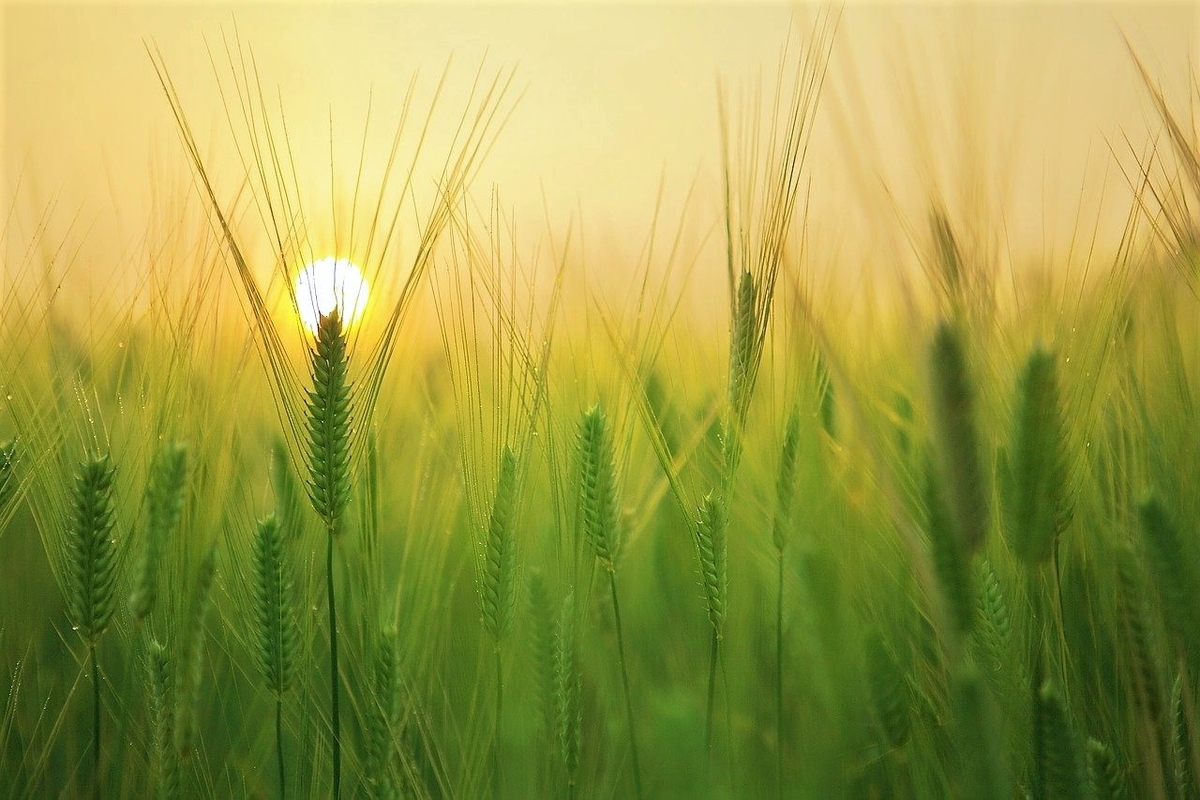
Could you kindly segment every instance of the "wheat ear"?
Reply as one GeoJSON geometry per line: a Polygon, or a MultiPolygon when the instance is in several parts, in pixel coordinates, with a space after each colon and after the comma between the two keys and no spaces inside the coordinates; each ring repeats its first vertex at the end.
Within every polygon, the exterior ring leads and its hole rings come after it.
{"type": "Polygon", "coordinates": [[[182,512],[187,466],[187,450],[184,445],[176,443],[165,447],[157,454],[152,465],[145,501],[147,519],[142,553],[136,569],[130,600],[130,609],[135,621],[141,623],[152,610],[157,598],[158,578],[162,559],[167,549],[168,540],[178,524],[182,512]]]}

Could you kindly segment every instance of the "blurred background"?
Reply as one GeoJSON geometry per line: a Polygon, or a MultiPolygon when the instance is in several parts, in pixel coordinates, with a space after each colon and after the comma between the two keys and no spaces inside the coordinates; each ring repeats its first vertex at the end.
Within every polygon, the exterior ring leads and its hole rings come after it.
{"type": "MultiPolygon", "coordinates": [[[[194,191],[173,118],[146,49],[160,50],[209,167],[231,198],[243,177],[219,86],[231,87],[228,43],[252,53],[269,105],[284,108],[300,187],[323,201],[346,190],[356,172],[369,100],[372,106],[366,151],[385,155],[409,84],[418,72],[414,109],[425,109],[450,58],[433,136],[450,135],[478,70],[516,69],[510,96],[517,101],[474,186],[483,204],[494,187],[530,242],[573,223],[613,277],[632,267],[659,207],[659,231],[674,232],[686,203],[688,237],[718,245],[706,258],[719,269],[721,196],[717,86],[723,81],[732,103],[759,80],[772,84],[790,32],[789,62],[795,59],[817,8],[760,3],[332,4],[7,4],[3,8],[3,198],[9,215],[8,261],[19,260],[33,238],[65,246],[74,269],[117,281],[132,249],[146,247],[149,220],[194,191]]],[[[1173,106],[1187,113],[1197,32],[1195,4],[849,4],[842,12],[808,161],[811,189],[806,221],[812,266],[853,281],[902,259],[906,240],[925,235],[931,202],[964,219],[987,219],[1013,262],[1060,263],[1080,231],[1095,237],[1098,251],[1116,247],[1130,209],[1136,165],[1163,131],[1129,53],[1132,46],[1173,106]]]]}

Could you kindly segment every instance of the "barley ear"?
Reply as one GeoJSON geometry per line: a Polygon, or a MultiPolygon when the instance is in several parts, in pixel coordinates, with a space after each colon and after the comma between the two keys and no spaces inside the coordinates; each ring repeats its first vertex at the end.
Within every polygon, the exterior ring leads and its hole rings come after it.
{"type": "Polygon", "coordinates": [[[1035,754],[1038,762],[1042,796],[1058,798],[1085,798],[1087,784],[1083,755],[1074,729],[1070,722],[1065,705],[1054,686],[1048,682],[1038,692],[1035,723],[1041,733],[1036,739],[1040,744],[1040,751],[1035,754]]]}
{"type": "Polygon", "coordinates": [[[203,676],[205,622],[210,604],[212,586],[215,578],[216,558],[216,545],[209,548],[198,569],[189,602],[185,628],[183,629],[180,671],[177,687],[175,721],[175,749],[182,758],[190,757],[197,725],[196,719],[203,676]]]}
{"type": "Polygon", "coordinates": [[[740,275],[734,304],[730,346],[729,399],[738,423],[744,421],[750,397],[754,363],[754,353],[758,331],[757,310],[757,291],[753,274],[746,269],[740,275]]]}
{"type": "Polygon", "coordinates": [[[162,559],[167,549],[168,541],[179,522],[183,507],[187,465],[187,450],[185,445],[173,443],[159,451],[153,462],[146,494],[146,521],[143,549],[136,568],[130,600],[130,610],[135,621],[140,623],[153,610],[157,597],[158,579],[162,559]]]}
{"type": "Polygon", "coordinates": [[[585,538],[603,567],[611,573],[615,571],[618,545],[618,507],[615,465],[610,434],[607,427],[607,419],[598,403],[585,413],[579,425],[577,436],[577,446],[580,469],[579,501],[585,538]]]}
{"type": "Polygon", "coordinates": [[[1038,347],[1029,356],[1020,378],[1011,461],[1006,464],[1005,482],[1008,488],[1004,506],[1008,543],[1014,554],[1026,563],[1037,564],[1049,561],[1059,536],[1069,522],[1072,511],[1067,480],[1064,421],[1060,405],[1054,356],[1038,347]]]}
{"type": "Polygon", "coordinates": [[[1158,662],[1147,622],[1144,579],[1137,556],[1132,547],[1123,542],[1115,548],[1114,555],[1117,568],[1117,618],[1122,644],[1131,661],[1135,708],[1145,712],[1157,727],[1163,711],[1162,683],[1159,674],[1158,662]]]}
{"type": "Polygon", "coordinates": [[[1113,750],[1095,738],[1089,738],[1086,744],[1087,762],[1090,783],[1097,800],[1124,800],[1128,795],[1120,765],[1113,750]]]}
{"type": "Polygon", "coordinates": [[[1190,554],[1184,550],[1176,525],[1158,499],[1150,496],[1139,504],[1138,511],[1150,566],[1163,598],[1163,609],[1168,627],[1180,647],[1190,654],[1192,664],[1200,657],[1200,616],[1197,605],[1200,601],[1200,578],[1189,559],[1190,554]]]}
{"type": "Polygon", "coordinates": [[[866,643],[866,656],[868,687],[875,716],[887,742],[893,748],[900,749],[907,741],[911,732],[910,713],[910,704],[908,678],[897,657],[887,645],[879,631],[875,630],[868,635],[866,643]]]}
{"type": "Polygon", "coordinates": [[[975,392],[969,373],[966,353],[960,332],[954,325],[944,322],[937,328],[930,356],[932,383],[932,422],[939,447],[941,474],[946,490],[946,499],[951,521],[962,551],[968,558],[981,547],[985,540],[989,519],[988,494],[975,419],[975,392]]]}
{"type": "Polygon", "coordinates": [[[978,590],[977,612],[979,622],[973,635],[984,661],[986,672],[990,677],[996,678],[1010,666],[1008,656],[1012,628],[1009,609],[999,580],[989,560],[985,558],[978,561],[975,571],[978,590]]]}
{"type": "Polygon", "coordinates": [[[293,601],[291,576],[284,550],[283,533],[275,516],[270,515],[259,522],[253,542],[252,559],[254,586],[254,618],[256,629],[255,647],[261,673],[271,693],[278,699],[290,688],[294,677],[295,654],[299,643],[299,628],[293,601]]]}
{"type": "Polygon", "coordinates": [[[67,548],[70,581],[67,608],[73,626],[92,647],[110,623],[115,609],[114,595],[117,554],[114,538],[113,483],[115,471],[108,454],[82,463],[76,475],[67,540],[67,548]]]}
{"type": "Polygon", "coordinates": [[[397,743],[399,700],[399,667],[397,655],[397,637],[394,627],[380,632],[376,641],[373,668],[373,703],[368,722],[368,776],[374,787],[376,797],[389,797],[395,794],[392,759],[397,743]]]}
{"type": "Polygon", "coordinates": [[[548,732],[553,730],[552,722],[555,718],[555,690],[556,632],[553,603],[550,590],[544,575],[535,571],[529,584],[529,614],[530,618],[528,651],[530,656],[542,719],[548,732]]]}
{"type": "Polygon", "coordinates": [[[166,648],[152,638],[148,651],[148,667],[150,692],[149,705],[153,767],[155,776],[156,796],[161,800],[167,800],[179,796],[179,762],[174,745],[174,714],[173,695],[174,689],[173,676],[166,648]]]}
{"type": "Polygon", "coordinates": [[[1177,796],[1181,798],[1195,797],[1200,787],[1200,782],[1193,770],[1193,730],[1189,713],[1183,690],[1183,676],[1179,674],[1174,682],[1171,701],[1172,717],[1172,746],[1177,796]]]}
{"type": "Polygon", "coordinates": [[[481,592],[481,599],[484,627],[497,646],[511,629],[514,617],[516,596],[516,547],[513,527],[517,496],[517,461],[515,453],[506,445],[501,455],[499,470],[488,526],[485,548],[481,592]]]}
{"type": "Polygon", "coordinates": [[[723,637],[723,627],[727,610],[727,516],[724,502],[714,490],[703,499],[696,528],[696,543],[710,622],[718,641],[723,637]]]}
{"type": "Polygon", "coordinates": [[[307,400],[309,495],[314,509],[330,534],[339,534],[342,517],[350,496],[350,446],[351,386],[348,380],[348,364],[347,343],[339,313],[336,309],[320,318],[315,345],[311,352],[311,387],[307,400]]]}
{"type": "Polygon", "coordinates": [[[787,543],[786,528],[790,521],[795,491],[795,480],[799,447],[800,419],[798,408],[793,407],[789,414],[778,465],[776,481],[776,511],[773,527],[773,542],[777,551],[782,553],[787,543]]]}
{"type": "Polygon", "coordinates": [[[926,469],[925,496],[928,533],[933,567],[947,612],[957,631],[965,635],[974,627],[977,604],[972,586],[972,576],[969,556],[960,537],[955,534],[954,526],[939,476],[931,464],[927,462],[926,469]]]}
{"type": "Polygon", "coordinates": [[[582,708],[582,684],[576,638],[576,622],[573,595],[568,595],[560,612],[556,640],[555,659],[558,735],[559,749],[569,785],[574,786],[577,782],[581,752],[582,708]]]}

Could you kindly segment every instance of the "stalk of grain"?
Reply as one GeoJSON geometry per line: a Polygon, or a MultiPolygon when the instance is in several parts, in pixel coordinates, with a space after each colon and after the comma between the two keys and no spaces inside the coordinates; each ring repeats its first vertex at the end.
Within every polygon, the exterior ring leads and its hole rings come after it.
{"type": "Polygon", "coordinates": [[[793,406],[788,418],[778,464],[776,479],[776,508],[772,529],[776,560],[775,668],[776,752],[776,787],[778,796],[783,796],[784,711],[783,706],[783,631],[784,579],[784,553],[787,541],[786,529],[790,526],[795,490],[795,479],[799,447],[800,419],[798,407],[793,406]]]}
{"type": "Polygon", "coordinates": [[[1174,766],[1174,777],[1177,796],[1181,798],[1196,797],[1200,792],[1200,780],[1194,768],[1195,748],[1193,726],[1183,682],[1184,675],[1177,675],[1173,687],[1171,700],[1172,720],[1172,751],[1174,766]]]}
{"type": "Polygon", "coordinates": [[[617,477],[612,445],[606,417],[597,403],[584,414],[578,426],[577,439],[580,482],[578,499],[585,539],[590,545],[599,563],[607,572],[615,624],[619,663],[630,739],[632,766],[636,795],[642,797],[641,773],[635,723],[616,579],[616,564],[620,541],[618,525],[619,513],[617,477]]]}
{"type": "Polygon", "coordinates": [[[182,511],[187,469],[187,447],[173,442],[158,452],[152,465],[145,500],[146,514],[145,537],[143,549],[134,574],[133,588],[129,600],[131,613],[135,621],[140,624],[152,610],[156,602],[160,568],[169,540],[179,521],[182,511]]]}
{"type": "Polygon", "coordinates": [[[83,638],[88,648],[93,688],[93,791],[97,798],[102,795],[101,769],[101,719],[100,676],[96,649],[100,637],[111,622],[115,608],[115,570],[118,558],[114,537],[113,484],[115,469],[107,454],[81,463],[75,479],[66,545],[70,581],[67,602],[67,611],[73,627],[83,638]]]}
{"type": "Polygon", "coordinates": [[[178,796],[180,767],[177,752],[174,747],[174,682],[167,649],[152,638],[148,650],[148,674],[150,691],[149,710],[151,725],[152,768],[155,778],[155,792],[159,800],[167,800],[178,796]]]}
{"type": "Polygon", "coordinates": [[[716,672],[720,645],[727,608],[727,514],[724,501],[714,492],[709,492],[702,501],[695,530],[696,546],[709,619],[712,630],[710,653],[710,664],[706,711],[706,750],[711,752],[712,740],[712,724],[715,694],[716,672]]]}
{"type": "Polygon", "coordinates": [[[216,571],[216,545],[211,545],[199,566],[189,599],[181,640],[179,677],[174,718],[175,749],[181,759],[190,759],[196,733],[200,691],[203,678],[205,623],[211,602],[211,593],[216,571]]]}
{"type": "Polygon", "coordinates": [[[1166,625],[1180,651],[1193,667],[1200,659],[1200,576],[1190,560],[1190,554],[1183,547],[1176,525],[1158,499],[1152,496],[1140,502],[1137,510],[1144,536],[1145,550],[1155,581],[1161,592],[1166,625]]]}
{"type": "Polygon", "coordinates": [[[373,701],[367,727],[368,743],[367,780],[371,782],[374,797],[383,798],[395,796],[396,790],[392,762],[396,747],[399,706],[399,667],[397,655],[397,637],[395,628],[379,631],[376,637],[373,662],[372,691],[373,701]]]}
{"type": "Polygon", "coordinates": [[[1129,796],[1121,767],[1116,755],[1111,748],[1095,738],[1088,738],[1086,745],[1087,768],[1090,786],[1098,800],[1125,800],[1129,796]]]}
{"type": "Polygon", "coordinates": [[[293,682],[295,671],[295,656],[300,636],[295,610],[291,575],[284,549],[284,535],[275,517],[271,515],[259,521],[253,543],[252,556],[254,591],[254,620],[257,634],[254,643],[260,671],[275,702],[276,755],[280,797],[286,797],[286,780],[284,760],[282,720],[284,697],[293,682]]]}
{"type": "Polygon", "coordinates": [[[1036,754],[1038,780],[1035,795],[1040,797],[1069,799],[1074,798],[1085,798],[1088,785],[1083,755],[1074,728],[1071,723],[1061,696],[1051,683],[1047,681],[1038,692],[1035,714],[1035,724],[1039,730],[1035,740],[1040,746],[1036,754]]]}
{"type": "Polygon", "coordinates": [[[976,584],[978,588],[978,598],[976,606],[979,623],[974,632],[973,636],[984,659],[987,674],[994,679],[998,678],[1008,666],[1008,656],[1012,625],[1008,605],[998,578],[989,560],[985,558],[976,563],[976,584]]]}
{"type": "Polygon", "coordinates": [[[553,722],[555,718],[555,638],[556,632],[552,596],[543,572],[537,571],[530,577],[528,610],[530,622],[528,647],[545,735],[549,737],[554,729],[553,722]]]}
{"type": "Polygon", "coordinates": [[[341,751],[337,622],[334,576],[334,542],[341,529],[343,515],[350,497],[351,389],[348,374],[347,340],[337,308],[320,318],[315,340],[310,350],[310,375],[312,386],[307,395],[307,444],[308,490],[310,501],[326,532],[326,584],[330,645],[330,682],[333,784],[332,793],[335,800],[340,796],[341,774],[341,751]]]}
{"type": "Polygon", "coordinates": [[[873,712],[888,746],[895,751],[904,747],[911,733],[909,684],[907,674],[897,657],[877,629],[869,633],[866,642],[867,683],[873,712]]]}
{"type": "Polygon", "coordinates": [[[927,531],[930,542],[932,561],[940,589],[955,632],[960,636],[966,636],[972,631],[976,617],[976,602],[972,584],[972,573],[970,567],[970,556],[961,537],[956,535],[954,523],[940,475],[928,460],[925,472],[925,501],[927,520],[927,531]]]}
{"type": "Polygon", "coordinates": [[[955,739],[961,759],[959,767],[960,772],[957,796],[991,800],[1006,800],[1011,797],[1007,769],[1002,750],[1002,741],[990,697],[978,672],[968,659],[964,659],[958,666],[953,677],[952,709],[955,739]]]}
{"type": "Polygon", "coordinates": [[[560,755],[565,771],[569,796],[574,797],[577,784],[581,753],[582,719],[582,683],[576,634],[576,616],[573,595],[567,595],[559,615],[555,645],[555,666],[557,713],[557,735],[560,755]]]}
{"type": "Polygon", "coordinates": [[[493,768],[496,793],[500,792],[502,784],[501,732],[502,728],[504,683],[501,644],[511,631],[515,615],[516,587],[516,546],[514,524],[517,502],[518,457],[509,446],[505,445],[501,454],[498,475],[487,527],[480,592],[483,627],[493,643],[496,681],[493,744],[493,768]]]}
{"type": "Polygon", "coordinates": [[[1067,476],[1065,449],[1065,426],[1060,404],[1054,355],[1036,347],[1029,355],[1019,381],[1016,419],[1011,456],[1001,471],[1002,481],[1006,488],[1004,505],[1008,545],[1018,558],[1031,565],[1043,564],[1053,557],[1059,536],[1069,523],[1072,513],[1067,476]]]}

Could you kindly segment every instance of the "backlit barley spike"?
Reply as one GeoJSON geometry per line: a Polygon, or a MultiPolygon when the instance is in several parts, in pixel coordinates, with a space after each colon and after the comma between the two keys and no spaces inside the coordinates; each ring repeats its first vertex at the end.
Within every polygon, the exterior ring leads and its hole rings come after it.
{"type": "Polygon", "coordinates": [[[1200,602],[1200,578],[1184,549],[1175,524],[1157,498],[1150,497],[1139,503],[1138,512],[1144,537],[1148,559],[1153,575],[1163,597],[1163,607],[1167,624],[1178,644],[1190,652],[1193,658],[1200,658],[1200,614],[1197,609],[1200,602]]]}
{"type": "Polygon", "coordinates": [[[156,795],[161,800],[166,800],[177,797],[179,793],[179,763],[174,746],[174,732],[173,678],[166,648],[152,638],[148,650],[148,666],[150,693],[149,702],[149,712],[151,720],[151,738],[156,795]]]}
{"type": "Polygon", "coordinates": [[[555,659],[558,740],[561,756],[569,785],[574,786],[577,780],[581,753],[582,705],[582,685],[575,632],[576,622],[573,595],[567,596],[560,614],[556,638],[555,659]]]}
{"type": "Polygon", "coordinates": [[[290,688],[294,675],[295,654],[299,641],[299,629],[292,598],[292,587],[290,571],[284,549],[283,532],[273,514],[259,521],[253,543],[252,561],[254,580],[254,613],[257,636],[255,640],[260,669],[269,689],[277,699],[290,688]]]}
{"type": "Polygon", "coordinates": [[[1065,427],[1060,406],[1054,355],[1037,347],[1029,356],[1020,378],[1012,452],[1006,469],[1005,529],[1012,552],[1025,562],[1035,564],[1049,561],[1058,538],[1070,520],[1071,512],[1064,447],[1065,427]]]}
{"type": "Polygon", "coordinates": [[[347,342],[339,313],[336,309],[320,318],[314,347],[311,352],[311,372],[312,388],[308,390],[307,411],[309,494],[314,509],[330,533],[338,534],[342,516],[350,496],[350,442],[351,388],[348,378],[347,342]]]}
{"type": "Polygon", "coordinates": [[[173,443],[158,451],[151,469],[146,495],[146,522],[143,549],[136,568],[133,587],[130,598],[130,609],[135,621],[140,622],[152,611],[156,601],[160,567],[170,538],[178,524],[182,512],[187,466],[187,450],[185,445],[173,443]]]}
{"type": "Polygon", "coordinates": [[[752,377],[754,353],[758,333],[757,310],[757,294],[754,276],[749,270],[741,272],[737,288],[731,334],[729,392],[731,405],[738,420],[743,421],[749,400],[750,384],[752,377]]]}
{"type": "Polygon", "coordinates": [[[1008,607],[998,577],[987,558],[980,560],[976,567],[976,584],[978,588],[977,612],[980,623],[974,634],[982,649],[987,674],[995,677],[1008,667],[1007,660],[1008,649],[1011,636],[1011,620],[1008,607]]]}
{"type": "Polygon", "coordinates": [[[696,534],[696,541],[710,622],[718,640],[722,638],[727,606],[727,540],[726,536],[727,518],[724,502],[715,491],[710,491],[704,499],[700,508],[696,534]]]}
{"type": "Polygon", "coordinates": [[[497,645],[510,631],[514,618],[516,595],[516,545],[513,527],[516,508],[517,480],[517,461],[515,453],[506,445],[502,453],[492,507],[489,519],[485,549],[481,596],[484,627],[497,645]]]}
{"type": "Polygon", "coordinates": [[[960,542],[963,553],[968,558],[981,547],[985,539],[989,520],[988,493],[976,426],[974,390],[969,373],[966,353],[959,330],[949,322],[942,322],[937,329],[931,351],[931,363],[933,414],[931,420],[939,446],[941,474],[946,490],[945,495],[955,533],[960,542]]]}
{"type": "Polygon", "coordinates": [[[215,578],[216,560],[216,546],[210,546],[198,569],[190,598],[188,616],[182,639],[183,645],[176,701],[175,726],[175,747],[179,755],[185,759],[190,757],[194,741],[201,685],[203,681],[205,622],[210,604],[212,586],[215,578]]]}
{"type": "Polygon", "coordinates": [[[1040,730],[1041,752],[1035,754],[1038,760],[1043,796],[1055,798],[1085,798],[1088,784],[1081,748],[1061,697],[1053,686],[1048,683],[1043,686],[1038,695],[1036,723],[1040,730]]]}
{"type": "Polygon", "coordinates": [[[614,572],[618,546],[618,508],[615,466],[611,440],[606,417],[598,403],[585,413],[580,423],[577,436],[580,470],[580,508],[585,538],[603,567],[610,572],[614,572]]]}
{"type": "Polygon", "coordinates": [[[550,590],[542,572],[534,572],[529,585],[529,608],[530,620],[529,647],[537,692],[542,712],[542,719],[548,722],[554,719],[556,629],[550,590]]]}
{"type": "Polygon", "coordinates": [[[782,552],[786,546],[787,538],[785,530],[790,521],[795,489],[795,479],[799,448],[800,418],[798,409],[793,407],[788,418],[778,466],[776,482],[776,513],[773,526],[773,542],[777,551],[782,552]]]}
{"type": "Polygon", "coordinates": [[[955,532],[947,501],[936,470],[927,462],[925,481],[925,495],[928,533],[933,566],[951,621],[959,633],[968,634],[974,625],[977,605],[972,587],[972,575],[970,567],[970,558],[955,532]]]}
{"type": "Polygon", "coordinates": [[[115,526],[112,492],[115,471],[108,454],[82,463],[76,475],[67,541],[70,581],[68,612],[73,626],[90,645],[94,645],[111,621],[115,608],[114,596],[117,553],[113,534],[115,526]]]}
{"type": "Polygon", "coordinates": [[[1096,739],[1089,738],[1086,745],[1088,772],[1091,785],[1097,800],[1125,800],[1129,796],[1117,758],[1112,749],[1096,739]]]}
{"type": "Polygon", "coordinates": [[[1133,670],[1134,704],[1156,722],[1161,719],[1163,707],[1162,691],[1157,658],[1154,651],[1146,617],[1145,586],[1141,568],[1133,548],[1126,543],[1120,543],[1114,551],[1117,568],[1117,613],[1120,633],[1133,670]]]}

